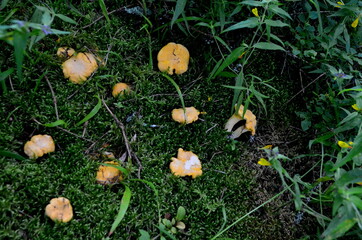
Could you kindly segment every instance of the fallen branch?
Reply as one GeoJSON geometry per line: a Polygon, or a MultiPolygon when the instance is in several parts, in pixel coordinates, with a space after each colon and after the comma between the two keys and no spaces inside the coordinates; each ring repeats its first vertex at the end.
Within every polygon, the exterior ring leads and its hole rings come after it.
{"type": "Polygon", "coordinates": [[[129,157],[133,158],[137,163],[139,167],[138,170],[138,178],[142,178],[140,177],[141,169],[143,168],[141,163],[137,156],[133,152],[131,148],[130,144],[127,137],[124,124],[116,117],[110,109],[105,102],[103,98],[102,97],[102,102],[105,107],[110,114],[113,118],[118,126],[121,130],[124,141],[126,146],[127,152],[129,157]]]}

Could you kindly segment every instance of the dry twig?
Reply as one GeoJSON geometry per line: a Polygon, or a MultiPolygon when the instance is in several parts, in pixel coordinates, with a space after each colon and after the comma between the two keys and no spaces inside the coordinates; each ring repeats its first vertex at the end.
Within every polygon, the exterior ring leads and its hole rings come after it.
{"type": "Polygon", "coordinates": [[[59,116],[57,106],[57,102],[55,94],[51,84],[49,80],[45,74],[45,78],[47,82],[51,92],[53,100],[55,111],[57,121],[58,119],[59,121],[59,116]]]}
{"type": "Polygon", "coordinates": [[[127,152],[129,157],[133,158],[137,163],[139,167],[138,170],[138,178],[142,178],[140,177],[141,169],[143,168],[141,163],[137,156],[133,152],[132,150],[126,134],[125,126],[124,125],[113,113],[110,109],[105,102],[103,98],[102,97],[102,102],[105,107],[110,114],[113,118],[118,126],[121,130],[124,141],[126,146],[127,152]]]}

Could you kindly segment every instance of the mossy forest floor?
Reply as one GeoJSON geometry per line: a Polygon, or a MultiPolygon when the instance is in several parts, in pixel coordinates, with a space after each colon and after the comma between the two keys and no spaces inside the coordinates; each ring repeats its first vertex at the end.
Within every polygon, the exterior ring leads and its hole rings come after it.
{"type": "MultiPolygon", "coordinates": [[[[215,63],[208,60],[218,52],[215,45],[209,44],[205,35],[187,36],[178,31],[176,26],[171,32],[169,27],[149,35],[141,27],[146,23],[142,17],[121,11],[110,14],[111,24],[107,24],[97,1],[82,1],[75,6],[83,16],[73,11],[61,1],[48,1],[49,7],[78,21],[76,26],[56,20],[52,28],[68,31],[72,34],[61,36],[49,35],[41,41],[26,55],[23,68],[24,79],[21,83],[14,74],[7,81],[9,93],[0,97],[0,148],[25,156],[22,146],[35,134],[47,134],[52,136],[56,144],[56,151],[35,160],[18,160],[8,157],[0,157],[0,179],[1,239],[101,239],[106,236],[117,214],[124,189],[122,184],[106,187],[96,183],[95,176],[102,159],[101,154],[105,151],[113,152],[118,159],[127,151],[125,146],[121,131],[103,105],[96,115],[83,125],[75,125],[97,105],[97,96],[103,99],[113,112],[125,125],[128,139],[134,152],[142,162],[141,178],[153,183],[159,192],[161,217],[168,213],[174,216],[179,206],[186,208],[185,231],[177,234],[177,239],[209,239],[217,233],[226,221],[227,226],[282,190],[278,175],[270,169],[256,164],[263,152],[257,149],[268,144],[279,147],[280,152],[291,158],[299,154],[306,153],[309,136],[300,130],[300,121],[294,112],[304,108],[301,94],[296,95],[311,79],[303,76],[305,82],[301,82],[298,65],[280,53],[261,51],[254,55],[252,62],[246,70],[264,79],[274,79],[269,83],[279,91],[265,89],[267,113],[257,104],[249,106],[259,119],[255,143],[232,142],[222,127],[230,116],[233,91],[221,85],[234,85],[233,78],[218,78],[207,82],[208,76],[215,63]],[[156,56],[160,48],[171,41],[183,44],[189,49],[191,57],[189,69],[184,75],[172,76],[182,91],[186,106],[192,106],[207,113],[193,124],[182,126],[171,120],[171,109],[181,108],[181,102],[173,85],[158,71],[156,56]],[[84,85],[74,85],[64,78],[56,52],[60,46],[68,46],[80,51],[95,51],[102,57],[107,57],[107,64],[100,68],[84,85]],[[203,175],[195,179],[174,177],[169,170],[170,158],[176,156],[179,147],[194,152],[202,161],[203,175]],[[74,220],[65,224],[56,224],[44,215],[44,210],[50,199],[62,195],[70,200],[74,210],[74,220]],[[132,93],[124,98],[112,98],[111,87],[118,82],[126,82],[132,86],[132,93]],[[56,110],[60,118],[68,123],[65,127],[45,127],[41,124],[57,121],[56,110]],[[135,112],[135,116],[130,122],[126,119],[135,112]],[[152,66],[149,57],[150,48],[152,53],[152,66]],[[149,127],[151,123],[160,127],[149,127]]],[[[296,215],[293,201],[289,195],[284,194],[236,224],[222,236],[235,239],[295,239],[316,231],[316,225],[305,215],[300,225],[293,222],[296,215]]],[[[157,200],[152,190],[143,183],[125,180],[132,192],[131,203],[125,216],[111,238],[116,239],[138,239],[140,228],[148,231],[153,238],[159,236],[158,223],[157,200]]],[[[20,20],[29,20],[34,9],[30,3],[15,1],[14,5],[10,5],[3,11],[8,12],[13,8],[19,8],[14,17],[20,20]]],[[[2,42],[0,66],[2,71],[15,66],[12,47],[2,42]]],[[[287,163],[293,172],[302,174],[313,165],[313,159],[305,159],[287,163]]],[[[130,178],[137,178],[138,164],[124,165],[132,170],[130,178]]],[[[108,5],[110,12],[128,3],[108,5]]],[[[150,16],[155,28],[161,24],[150,16]]]]}

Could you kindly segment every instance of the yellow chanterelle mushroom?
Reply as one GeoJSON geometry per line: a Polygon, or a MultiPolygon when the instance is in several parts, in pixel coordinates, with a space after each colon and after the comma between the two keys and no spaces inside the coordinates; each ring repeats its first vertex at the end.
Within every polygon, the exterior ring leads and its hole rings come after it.
{"type": "Polygon", "coordinates": [[[65,61],[62,65],[64,76],[65,78],[69,78],[70,81],[76,84],[80,84],[84,83],[87,79],[98,67],[97,61],[94,55],[90,53],[79,53],[65,61]]]}
{"type": "Polygon", "coordinates": [[[128,84],[124,83],[118,83],[113,86],[112,93],[113,97],[117,97],[119,95],[121,96],[128,93],[129,91],[130,93],[130,86],[128,84]]]}
{"type": "MultiPolygon", "coordinates": [[[[113,184],[118,182],[119,181],[123,180],[123,175],[122,177],[121,171],[114,167],[101,165],[98,170],[96,178],[97,182],[98,183],[104,185],[113,184]]],[[[117,162],[113,161],[107,161],[104,163],[117,166],[119,165],[117,162]]]]}
{"type": "Polygon", "coordinates": [[[244,132],[249,132],[254,136],[256,132],[256,128],[257,122],[256,117],[250,110],[246,110],[246,111],[243,117],[244,107],[245,106],[241,105],[238,111],[237,111],[230,117],[225,126],[225,129],[229,132],[231,132],[230,138],[235,139],[241,136],[241,134],[246,133],[244,132]]]}
{"type": "Polygon", "coordinates": [[[170,42],[162,48],[159,52],[157,57],[158,63],[158,67],[161,72],[166,72],[171,75],[174,73],[177,74],[181,74],[187,71],[188,69],[189,60],[190,56],[189,52],[186,47],[183,46],[183,45],[170,42]]]}
{"type": "Polygon", "coordinates": [[[69,222],[73,217],[73,210],[69,200],[68,199],[63,197],[58,197],[60,198],[55,198],[51,199],[50,204],[47,205],[45,209],[45,214],[54,221],[57,222],[69,222]]]}
{"type": "Polygon", "coordinates": [[[196,108],[192,107],[186,107],[185,110],[185,112],[183,108],[175,109],[172,110],[172,119],[183,124],[189,124],[193,122],[198,120],[198,116],[200,113],[196,108]]]}
{"type": "Polygon", "coordinates": [[[201,163],[197,155],[190,151],[185,151],[181,148],[179,148],[177,158],[172,157],[172,162],[170,163],[170,167],[171,171],[174,175],[183,177],[186,176],[192,176],[192,178],[195,178],[202,175],[202,170],[201,163]]]}
{"type": "Polygon", "coordinates": [[[24,150],[25,154],[29,156],[29,158],[34,159],[41,157],[45,154],[55,151],[55,145],[53,140],[51,136],[47,135],[36,135],[32,137],[30,141],[26,142],[24,146],[24,150]]]}
{"type": "Polygon", "coordinates": [[[57,52],[57,56],[61,59],[67,59],[75,54],[75,50],[73,48],[65,47],[62,47],[58,48],[57,52]]]}

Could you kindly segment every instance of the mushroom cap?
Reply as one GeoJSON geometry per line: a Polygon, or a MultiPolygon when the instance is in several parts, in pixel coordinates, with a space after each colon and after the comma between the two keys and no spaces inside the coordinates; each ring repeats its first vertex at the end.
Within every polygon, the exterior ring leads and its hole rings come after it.
{"type": "Polygon", "coordinates": [[[193,122],[198,120],[198,116],[200,113],[196,108],[192,107],[186,107],[185,110],[186,110],[185,113],[183,108],[175,109],[172,110],[172,119],[177,122],[179,122],[183,124],[189,124],[193,122]]]}
{"type": "Polygon", "coordinates": [[[58,48],[57,52],[57,56],[61,59],[66,59],[74,55],[75,54],[75,50],[73,48],[65,47],[61,47],[59,48],[58,48]]]}
{"type": "Polygon", "coordinates": [[[65,61],[62,65],[64,76],[65,78],[69,78],[71,82],[75,83],[76,84],[80,84],[84,83],[87,79],[98,67],[98,65],[96,59],[94,55],[90,53],[78,53],[78,54],[65,61]]]}
{"type": "Polygon", "coordinates": [[[227,122],[225,126],[225,128],[228,132],[232,132],[234,125],[238,122],[242,120],[246,120],[245,126],[243,129],[241,128],[236,129],[236,131],[232,133],[231,138],[236,138],[232,136],[240,136],[242,132],[243,133],[247,131],[250,131],[253,136],[255,135],[257,122],[256,117],[250,110],[246,110],[244,117],[242,117],[244,109],[244,105],[241,105],[238,111],[231,116],[227,122]],[[241,131],[241,133],[239,132],[237,131],[241,131]]]}
{"type": "Polygon", "coordinates": [[[177,75],[183,73],[187,71],[188,69],[188,65],[190,56],[189,52],[186,47],[183,46],[183,45],[170,42],[162,48],[159,52],[157,57],[158,63],[158,67],[161,72],[166,72],[170,75],[173,75],[174,71],[177,75]]]}
{"type": "Polygon", "coordinates": [[[118,95],[122,95],[121,96],[130,91],[130,86],[128,84],[124,83],[118,83],[113,86],[112,93],[113,97],[117,97],[118,95]]]}
{"type": "Polygon", "coordinates": [[[55,198],[51,199],[50,203],[46,206],[45,211],[46,215],[54,221],[59,222],[69,222],[73,217],[73,210],[69,200],[68,199],[63,197],[58,197],[60,198],[55,198]]]}
{"type": "Polygon", "coordinates": [[[172,157],[172,162],[170,163],[170,167],[171,171],[174,175],[183,177],[186,176],[192,176],[192,178],[195,178],[202,175],[202,168],[201,163],[197,155],[190,151],[185,151],[181,148],[179,148],[177,158],[172,157]]]}
{"type": "Polygon", "coordinates": [[[55,145],[53,140],[51,136],[47,135],[36,135],[32,137],[30,141],[26,142],[24,146],[24,150],[25,154],[29,156],[29,158],[34,159],[41,157],[45,154],[55,151],[55,145]]]}
{"type": "MultiPolygon", "coordinates": [[[[119,181],[123,180],[123,176],[121,175],[121,171],[116,168],[108,166],[101,165],[98,170],[96,178],[97,182],[98,183],[104,185],[113,184],[119,181]]],[[[106,161],[105,163],[114,165],[118,166],[119,165],[118,162],[112,161],[106,161]]]]}

